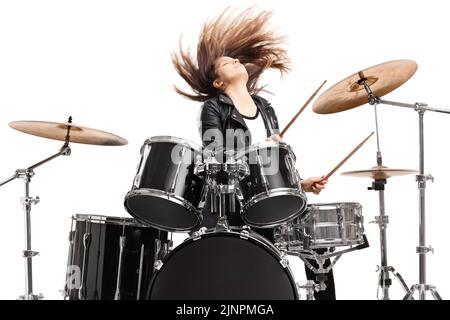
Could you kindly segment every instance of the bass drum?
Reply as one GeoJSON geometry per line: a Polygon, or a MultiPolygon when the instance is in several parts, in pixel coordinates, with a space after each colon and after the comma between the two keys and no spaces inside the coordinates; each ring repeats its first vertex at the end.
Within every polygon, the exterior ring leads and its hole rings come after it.
{"type": "Polygon", "coordinates": [[[156,264],[156,270],[152,279],[147,296],[148,300],[298,300],[297,287],[290,270],[287,261],[274,246],[261,236],[245,228],[233,228],[232,231],[208,231],[202,234],[195,234],[173,250],[165,259],[156,264]]]}

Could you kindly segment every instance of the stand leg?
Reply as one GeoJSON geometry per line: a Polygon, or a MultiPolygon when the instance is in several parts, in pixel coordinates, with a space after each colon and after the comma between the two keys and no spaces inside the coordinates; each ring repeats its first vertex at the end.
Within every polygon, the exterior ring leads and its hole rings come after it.
{"type": "Polygon", "coordinates": [[[299,287],[306,290],[306,300],[315,300],[314,295],[314,291],[316,290],[316,286],[317,286],[313,280],[307,280],[307,281],[306,285],[299,287]]]}
{"type": "Polygon", "coordinates": [[[397,279],[398,280],[405,291],[406,293],[407,294],[411,292],[403,278],[400,274],[400,273],[397,272],[396,273],[394,268],[390,267],[393,274],[397,279]]]}
{"type": "Polygon", "coordinates": [[[442,300],[441,296],[439,294],[435,288],[431,288],[433,289],[430,289],[430,291],[433,296],[435,300],[442,300]]]}

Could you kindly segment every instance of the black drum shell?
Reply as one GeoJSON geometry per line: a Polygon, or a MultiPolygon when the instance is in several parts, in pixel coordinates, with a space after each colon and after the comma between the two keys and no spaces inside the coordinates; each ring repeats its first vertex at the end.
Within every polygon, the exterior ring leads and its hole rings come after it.
{"type": "Polygon", "coordinates": [[[131,191],[127,194],[124,204],[127,211],[135,218],[158,229],[169,231],[189,231],[196,227],[202,219],[198,208],[203,196],[204,178],[195,174],[195,165],[202,162],[202,153],[201,148],[182,139],[170,137],[156,137],[146,141],[141,149],[141,158],[131,191]]]}
{"type": "Polygon", "coordinates": [[[72,219],[72,229],[70,235],[70,242],[66,283],[66,297],[70,300],[112,300],[116,298],[117,284],[119,273],[120,237],[125,236],[121,266],[119,293],[119,300],[136,300],[138,296],[139,271],[142,263],[142,272],[140,280],[140,299],[144,297],[154,270],[155,252],[155,243],[157,239],[163,243],[167,242],[167,232],[139,224],[135,219],[87,215],[75,215],[72,219]],[[73,282],[75,274],[75,268],[79,269],[81,278],[77,284],[73,282]],[[143,245],[143,258],[141,262],[141,249],[143,245]],[[87,250],[84,249],[84,241],[87,245],[87,250]]]}
{"type": "Polygon", "coordinates": [[[243,220],[249,225],[257,227],[270,228],[293,219],[303,213],[307,204],[307,198],[303,191],[299,185],[300,178],[295,168],[296,157],[291,149],[287,144],[281,143],[270,143],[252,146],[237,157],[247,164],[250,173],[240,181],[240,189],[243,206],[242,209],[243,220]]]}

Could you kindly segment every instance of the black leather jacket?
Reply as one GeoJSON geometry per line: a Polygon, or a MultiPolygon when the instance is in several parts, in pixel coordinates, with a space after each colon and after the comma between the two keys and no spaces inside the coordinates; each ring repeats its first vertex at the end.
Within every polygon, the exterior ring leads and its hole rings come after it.
{"type": "MultiPolygon", "coordinates": [[[[223,94],[219,95],[204,102],[201,112],[199,122],[199,130],[202,137],[203,146],[206,148],[227,149],[231,148],[236,149],[249,146],[251,143],[251,136],[243,118],[239,112],[235,107],[231,99],[223,94]]],[[[262,117],[266,130],[267,137],[279,133],[278,121],[274,109],[267,100],[257,95],[251,95],[262,117]]]]}

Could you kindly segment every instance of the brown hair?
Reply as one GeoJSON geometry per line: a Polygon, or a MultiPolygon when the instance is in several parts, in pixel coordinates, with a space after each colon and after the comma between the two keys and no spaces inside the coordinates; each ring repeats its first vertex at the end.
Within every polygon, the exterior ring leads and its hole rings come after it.
{"type": "Polygon", "coordinates": [[[285,37],[275,35],[274,31],[268,29],[268,23],[273,12],[265,11],[255,15],[252,7],[233,17],[234,12],[227,8],[224,12],[214,19],[203,24],[199,38],[196,61],[194,60],[189,49],[185,51],[182,47],[180,36],[179,53],[172,53],[172,61],[178,74],[192,87],[193,93],[187,93],[174,86],[175,91],[186,98],[197,101],[204,101],[217,95],[218,90],[213,86],[213,82],[216,78],[215,63],[218,58],[225,56],[239,59],[245,66],[249,75],[247,87],[251,94],[260,92],[263,88],[258,85],[258,80],[263,71],[270,68],[278,69],[282,75],[290,70],[289,66],[290,62],[286,51],[283,47],[285,37]]]}

